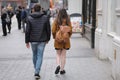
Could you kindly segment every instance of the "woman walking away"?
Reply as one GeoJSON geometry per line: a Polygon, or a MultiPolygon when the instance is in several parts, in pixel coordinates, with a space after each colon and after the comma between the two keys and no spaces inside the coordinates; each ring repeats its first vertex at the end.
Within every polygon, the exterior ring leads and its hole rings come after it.
{"type": "Polygon", "coordinates": [[[31,46],[33,54],[33,62],[34,68],[35,70],[34,75],[36,79],[40,79],[40,77],[39,73],[40,73],[43,60],[44,50],[46,45],[50,39],[51,33],[51,29],[50,25],[49,18],[41,12],[39,11],[41,11],[41,7],[40,4],[36,3],[33,8],[34,10],[34,12],[29,15],[27,19],[27,24],[26,28],[25,39],[26,47],[29,48],[30,48],[30,44],[31,42],[31,46]]]}
{"type": "Polygon", "coordinates": [[[66,73],[64,69],[66,61],[66,51],[70,49],[70,38],[72,34],[72,28],[71,24],[70,19],[65,9],[60,9],[54,22],[53,21],[52,29],[52,33],[54,40],[54,46],[56,50],[57,53],[56,56],[57,68],[56,66],[55,74],[58,74],[60,71],[60,74],[65,74],[66,73]],[[64,35],[60,36],[57,35],[60,30],[68,35],[68,38],[65,42],[64,35]],[[65,28],[65,27],[69,28],[69,31],[61,28],[65,28]],[[60,40],[57,39],[58,36],[58,38],[62,37],[62,39],[60,40]]]}

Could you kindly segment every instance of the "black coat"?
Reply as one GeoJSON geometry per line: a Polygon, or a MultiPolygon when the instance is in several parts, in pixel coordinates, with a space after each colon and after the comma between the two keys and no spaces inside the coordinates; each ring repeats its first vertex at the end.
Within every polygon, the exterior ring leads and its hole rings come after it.
{"type": "Polygon", "coordinates": [[[7,24],[11,24],[11,18],[12,18],[14,14],[12,12],[8,11],[7,12],[2,14],[1,17],[2,22],[7,23],[7,24]],[[7,15],[7,13],[10,19],[10,22],[8,23],[6,21],[7,15]]]}
{"type": "Polygon", "coordinates": [[[21,9],[17,9],[15,13],[16,13],[16,17],[17,19],[21,19],[21,9]]]}
{"type": "Polygon", "coordinates": [[[7,11],[8,16],[9,14],[10,22],[6,24],[11,24],[12,23],[12,19],[11,19],[14,15],[14,13],[10,11],[7,11]]]}
{"type": "Polygon", "coordinates": [[[7,16],[6,12],[5,14],[4,12],[1,16],[1,19],[2,23],[6,23],[6,20],[5,20],[7,16]]]}
{"type": "Polygon", "coordinates": [[[26,30],[25,37],[25,41],[26,43],[31,42],[42,42],[49,41],[50,40],[51,32],[50,24],[49,19],[47,16],[39,12],[36,12],[32,13],[29,17],[28,15],[27,22],[26,30]]]}

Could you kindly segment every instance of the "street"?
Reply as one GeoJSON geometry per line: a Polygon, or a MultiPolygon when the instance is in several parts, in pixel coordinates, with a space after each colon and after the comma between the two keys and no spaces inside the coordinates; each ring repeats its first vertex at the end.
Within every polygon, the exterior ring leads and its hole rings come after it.
{"type": "MultiPolygon", "coordinates": [[[[41,75],[41,79],[39,80],[112,80],[111,73],[111,64],[107,61],[102,61],[97,58],[93,49],[90,48],[90,44],[84,37],[83,39],[79,33],[75,33],[77,34],[73,34],[71,38],[71,48],[67,53],[67,59],[65,68],[66,72],[66,74],[64,75],[59,75],[61,74],[55,75],[54,73],[56,66],[56,51],[55,51],[53,43],[54,41],[51,35],[51,41],[46,45],[46,46],[44,54],[44,58],[42,68],[40,74],[41,75]]],[[[2,33],[0,29],[0,80],[34,80],[34,71],[32,61],[32,53],[31,49],[27,49],[25,45],[24,37],[25,37],[23,32],[22,30],[18,30],[17,25],[16,19],[15,17],[13,18],[12,29],[11,34],[9,34],[5,37],[2,36],[2,33]]]]}

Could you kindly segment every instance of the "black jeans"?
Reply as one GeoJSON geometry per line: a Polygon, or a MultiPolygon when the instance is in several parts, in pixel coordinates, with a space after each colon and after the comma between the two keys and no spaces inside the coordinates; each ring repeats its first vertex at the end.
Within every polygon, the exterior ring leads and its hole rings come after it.
{"type": "Polygon", "coordinates": [[[21,18],[17,18],[18,25],[18,29],[21,29],[21,18]]]}
{"type": "Polygon", "coordinates": [[[24,33],[26,31],[25,22],[26,24],[26,19],[24,18],[25,19],[21,19],[23,30],[24,33]]]}
{"type": "Polygon", "coordinates": [[[11,32],[11,23],[7,23],[7,25],[9,33],[11,32]]]}
{"type": "Polygon", "coordinates": [[[7,34],[6,26],[6,22],[2,22],[2,26],[3,34],[5,37],[7,34]]]}

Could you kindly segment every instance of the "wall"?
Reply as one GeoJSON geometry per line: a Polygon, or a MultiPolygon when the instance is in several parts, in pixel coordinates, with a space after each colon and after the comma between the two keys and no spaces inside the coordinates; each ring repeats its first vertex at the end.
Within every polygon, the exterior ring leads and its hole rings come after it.
{"type": "Polygon", "coordinates": [[[69,14],[76,13],[80,13],[81,15],[82,11],[82,0],[68,0],[68,10],[69,14]]]}
{"type": "Polygon", "coordinates": [[[43,9],[45,10],[49,9],[50,5],[50,1],[48,0],[39,0],[39,1],[41,5],[41,7],[45,8],[43,9]]]}
{"type": "Polygon", "coordinates": [[[97,0],[97,24],[98,22],[95,34],[95,49],[98,54],[98,57],[102,59],[106,59],[107,57],[107,53],[104,53],[106,49],[104,48],[108,47],[106,45],[107,43],[104,42],[108,39],[104,39],[106,38],[106,33],[107,21],[106,23],[107,19],[107,14],[106,16],[107,12],[107,3],[106,5],[107,1],[108,0],[105,0],[103,3],[103,0],[97,0]],[[104,10],[103,8],[104,6],[104,10]],[[103,45],[104,43],[105,45],[103,45]]]}
{"type": "Polygon", "coordinates": [[[97,28],[95,32],[95,50],[99,59],[109,59],[111,63],[112,68],[111,71],[112,76],[114,79],[115,80],[120,80],[120,66],[119,68],[120,64],[120,25],[119,27],[120,23],[120,4],[119,6],[120,0],[97,0],[97,28]]]}

